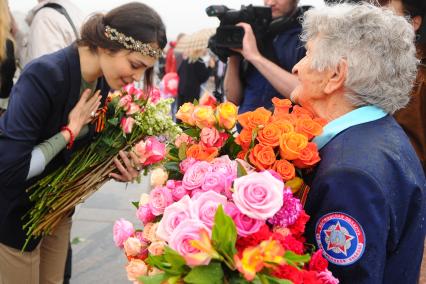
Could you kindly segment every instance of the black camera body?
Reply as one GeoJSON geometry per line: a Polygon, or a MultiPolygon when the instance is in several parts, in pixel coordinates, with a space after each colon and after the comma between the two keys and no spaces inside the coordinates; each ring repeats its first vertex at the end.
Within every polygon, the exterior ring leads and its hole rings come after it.
{"type": "Polygon", "coordinates": [[[237,53],[231,50],[231,48],[242,48],[242,42],[244,35],[244,30],[242,27],[234,26],[238,23],[242,22],[250,24],[252,28],[257,41],[261,43],[261,39],[267,32],[272,19],[272,12],[270,7],[258,6],[248,5],[250,6],[241,6],[241,10],[232,10],[223,5],[213,5],[206,8],[207,15],[211,17],[216,17],[220,20],[220,24],[216,31],[216,34],[210,38],[208,47],[219,57],[219,59],[225,62],[228,57],[237,53]]]}

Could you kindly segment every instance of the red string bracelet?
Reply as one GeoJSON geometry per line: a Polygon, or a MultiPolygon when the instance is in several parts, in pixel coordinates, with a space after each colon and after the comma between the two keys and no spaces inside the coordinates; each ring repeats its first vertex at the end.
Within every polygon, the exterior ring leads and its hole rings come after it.
{"type": "Polygon", "coordinates": [[[66,148],[69,149],[71,149],[73,145],[75,138],[74,134],[73,133],[69,127],[67,126],[63,126],[61,129],[61,131],[67,131],[69,133],[70,137],[69,143],[68,143],[66,148]]]}

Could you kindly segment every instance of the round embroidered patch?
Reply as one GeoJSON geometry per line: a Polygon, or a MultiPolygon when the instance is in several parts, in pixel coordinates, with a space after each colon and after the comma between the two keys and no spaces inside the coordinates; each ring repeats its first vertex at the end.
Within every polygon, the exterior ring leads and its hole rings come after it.
{"type": "Polygon", "coordinates": [[[338,212],[334,212],[323,216],[317,223],[315,233],[316,240],[318,245],[324,252],[324,257],[333,264],[343,266],[352,264],[360,259],[365,249],[366,241],[364,231],[358,222],[352,217],[346,214],[338,212]]]}

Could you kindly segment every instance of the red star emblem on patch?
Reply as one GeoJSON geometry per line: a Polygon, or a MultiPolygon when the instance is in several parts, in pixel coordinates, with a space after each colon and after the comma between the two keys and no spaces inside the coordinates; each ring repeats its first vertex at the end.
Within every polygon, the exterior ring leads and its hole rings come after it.
{"type": "Polygon", "coordinates": [[[354,237],[350,235],[346,229],[341,227],[340,223],[338,220],[335,226],[330,226],[329,229],[325,230],[324,231],[328,239],[327,244],[327,250],[332,250],[337,251],[334,249],[336,249],[341,253],[343,253],[346,257],[347,253],[347,249],[350,248],[350,241],[355,238],[354,237]]]}

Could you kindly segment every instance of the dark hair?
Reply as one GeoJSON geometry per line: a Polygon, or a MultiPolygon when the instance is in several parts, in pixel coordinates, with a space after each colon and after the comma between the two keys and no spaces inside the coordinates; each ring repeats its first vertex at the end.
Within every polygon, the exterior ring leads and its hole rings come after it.
{"type": "MultiPolygon", "coordinates": [[[[118,30],[120,32],[135,39],[145,43],[157,43],[162,50],[166,45],[167,41],[165,27],[160,16],[150,7],[144,4],[136,2],[132,2],[118,7],[110,11],[106,15],[100,14],[96,14],[90,17],[81,29],[81,39],[76,43],[80,46],[87,46],[90,50],[95,52],[99,46],[112,52],[116,52],[126,48],[118,42],[108,39],[105,35],[105,26],[107,25],[118,30]]],[[[149,68],[145,71],[144,80],[144,87],[148,88],[152,86],[153,76],[153,68],[149,68]]]]}

